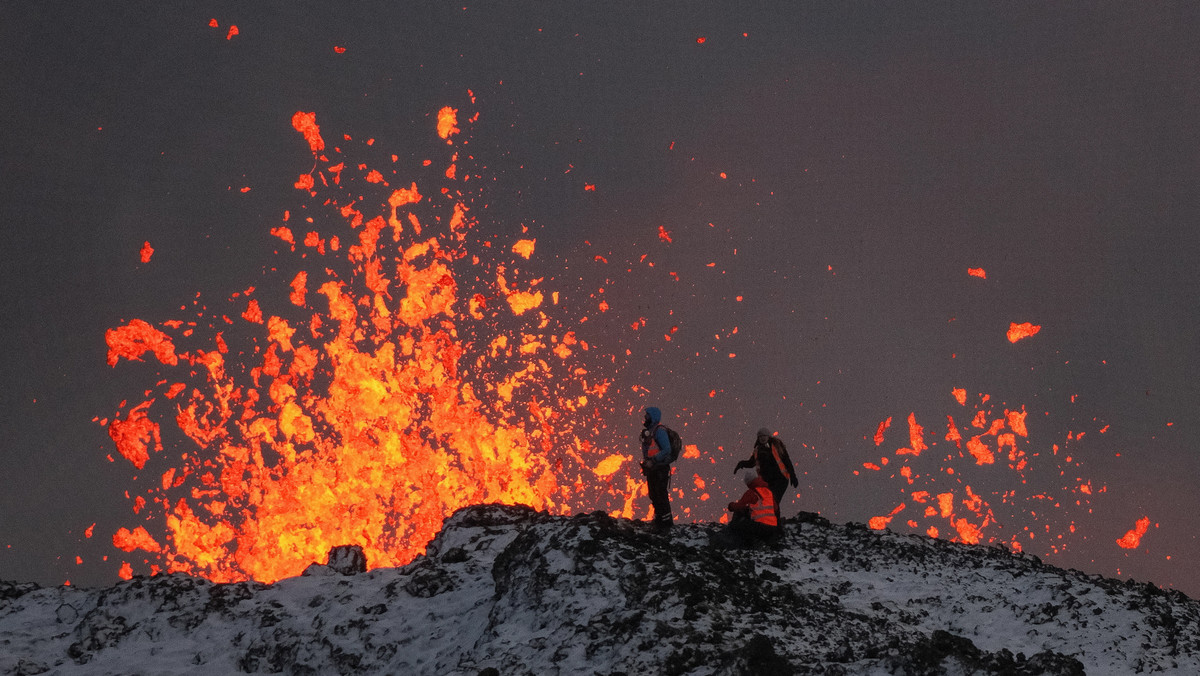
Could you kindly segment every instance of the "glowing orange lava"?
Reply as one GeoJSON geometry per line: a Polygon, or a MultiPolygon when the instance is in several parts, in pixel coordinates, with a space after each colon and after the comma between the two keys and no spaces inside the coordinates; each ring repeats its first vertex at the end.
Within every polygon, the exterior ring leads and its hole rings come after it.
{"type": "Polygon", "coordinates": [[[1116,541],[1118,546],[1125,549],[1135,549],[1139,547],[1142,536],[1147,532],[1150,522],[1149,517],[1142,517],[1137,521],[1134,529],[1129,531],[1123,536],[1116,541]]]}
{"type": "Polygon", "coordinates": [[[880,423],[873,437],[875,445],[878,446],[882,444],[884,440],[884,434],[892,422],[892,417],[889,417],[880,423]]]}
{"type": "Polygon", "coordinates": [[[459,129],[457,126],[457,109],[447,106],[441,109],[438,114],[437,132],[440,137],[450,143],[450,136],[459,133],[459,129]]]}
{"type": "Polygon", "coordinates": [[[129,552],[135,549],[140,549],[150,552],[159,552],[160,546],[153,538],[144,527],[139,526],[131,532],[125,528],[121,528],[113,535],[113,543],[115,547],[124,551],[129,552]]]}
{"type": "MultiPolygon", "coordinates": [[[[602,426],[597,407],[610,381],[591,372],[588,341],[577,335],[579,320],[548,315],[541,279],[530,274],[535,239],[476,231],[474,196],[462,185],[472,178],[472,157],[454,149],[458,110],[448,106],[438,111],[436,133],[450,148],[444,162],[458,171],[425,172],[427,200],[398,168],[382,172],[348,159],[331,160],[314,112],[296,112],[291,121],[313,152],[316,168],[295,183],[305,202],[270,231],[282,245],[277,277],[235,294],[221,308],[201,306],[186,320],[126,322],[106,333],[109,365],[153,354],[163,370],[155,386],[108,425],[120,455],[147,474],[133,508],[166,527],[157,539],[142,526],[113,535],[117,548],[151,554],[165,569],[225,581],[253,579],[268,582],[297,574],[337,545],[360,544],[371,567],[404,565],[422,552],[447,515],[468,504],[499,502],[564,513],[576,506],[615,505],[611,513],[630,517],[642,483],[619,454],[600,452],[593,439],[602,426]],[[292,228],[302,220],[305,233],[300,253],[292,228]]],[[[132,575],[131,563],[123,562],[121,576],[132,575]]]]}
{"type": "Polygon", "coordinates": [[[907,506],[903,502],[885,516],[877,516],[869,519],[868,525],[871,529],[880,530],[886,528],[895,516],[907,506]]]}
{"type": "MultiPolygon", "coordinates": [[[[325,148],[325,143],[320,134],[319,128],[316,122],[316,115],[312,112],[306,113],[302,112],[298,112],[293,115],[292,124],[295,129],[303,134],[311,149],[315,153],[322,152],[325,148]]],[[[311,187],[311,175],[309,178],[309,187],[311,187]]]]}
{"type": "MultiPolygon", "coordinates": [[[[1056,443],[1051,454],[1032,450],[1027,424],[1028,412],[1022,407],[1015,409],[995,405],[988,394],[978,395],[973,412],[968,408],[969,426],[961,427],[952,415],[946,415],[948,450],[938,452],[938,443],[924,441],[924,427],[918,423],[915,412],[909,415],[908,445],[896,448],[895,455],[901,464],[889,478],[901,482],[901,491],[924,509],[907,521],[908,528],[937,537],[947,533],[953,540],[967,543],[1004,542],[1018,551],[1024,547],[1018,537],[1035,538],[1032,524],[1042,522],[1039,531],[1047,536],[1049,554],[1063,550],[1062,535],[1076,531],[1066,505],[1085,508],[1094,494],[1105,490],[1082,478],[1062,480],[1073,461],[1072,456],[1058,457],[1056,443]],[[1033,482],[1064,481],[1055,488],[1032,489],[1033,482]],[[987,492],[976,489],[981,485],[998,485],[1004,488],[987,492]]],[[[869,518],[870,527],[887,528],[903,503],[888,515],[869,518]]],[[[956,405],[965,407],[971,401],[965,388],[954,388],[950,391],[956,405]]],[[[888,425],[884,421],[875,432],[875,446],[882,445],[888,425]]],[[[878,463],[863,463],[869,469],[880,471],[888,464],[886,456],[878,463]]],[[[1068,440],[1077,441],[1084,433],[1067,433],[1068,440]]]]}
{"type": "Polygon", "coordinates": [[[1007,333],[1007,338],[1011,343],[1015,343],[1021,340],[1035,335],[1041,330],[1041,326],[1026,322],[1021,324],[1011,323],[1007,333]]]}

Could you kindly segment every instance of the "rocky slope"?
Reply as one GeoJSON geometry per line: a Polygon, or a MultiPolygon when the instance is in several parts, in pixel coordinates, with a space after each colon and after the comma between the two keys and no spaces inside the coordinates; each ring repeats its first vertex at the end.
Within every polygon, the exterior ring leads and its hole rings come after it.
{"type": "Polygon", "coordinates": [[[1062,570],[1002,549],[959,545],[922,537],[870,531],[860,525],[835,525],[808,513],[787,522],[780,542],[749,549],[727,549],[710,543],[718,525],[684,525],[665,536],[602,514],[556,517],[519,507],[477,506],[451,516],[425,556],[402,568],[341,575],[352,560],[310,568],[306,575],[269,585],[250,583],[223,585],[177,575],[138,578],[104,589],[46,588],[0,581],[0,672],[7,674],[190,674],[275,672],[290,673],[533,674],[1065,674],[1200,673],[1200,603],[1176,592],[1062,570]]]}

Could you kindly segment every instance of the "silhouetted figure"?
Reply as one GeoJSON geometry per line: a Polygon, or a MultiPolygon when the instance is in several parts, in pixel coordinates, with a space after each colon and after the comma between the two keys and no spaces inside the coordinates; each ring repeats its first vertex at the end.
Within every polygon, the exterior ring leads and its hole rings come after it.
{"type": "Polygon", "coordinates": [[[661,411],[655,407],[646,407],[641,438],[643,458],[641,466],[647,481],[648,492],[654,511],[653,525],[656,530],[664,531],[674,526],[669,497],[669,486],[672,456],[671,440],[666,427],[661,424],[661,411]]]}
{"type": "Polygon", "coordinates": [[[784,443],[767,428],[762,428],[758,432],[752,455],[748,460],[739,461],[735,468],[735,474],[741,469],[753,467],[768,486],[774,498],[776,517],[780,518],[779,508],[782,496],[789,482],[793,488],[798,487],[798,479],[784,443]]]}

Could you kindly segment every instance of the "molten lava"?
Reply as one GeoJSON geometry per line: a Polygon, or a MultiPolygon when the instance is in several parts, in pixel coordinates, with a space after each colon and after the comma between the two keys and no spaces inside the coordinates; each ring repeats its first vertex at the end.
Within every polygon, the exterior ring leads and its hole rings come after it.
{"type": "Polygon", "coordinates": [[[1028,338],[1038,333],[1042,327],[1028,322],[1019,324],[1015,323],[1011,323],[1006,335],[1008,340],[1012,343],[1016,343],[1020,340],[1028,338]]]}
{"type": "MultiPolygon", "coordinates": [[[[147,476],[133,505],[164,532],[158,539],[141,526],[116,532],[113,544],[125,551],[141,550],[150,565],[220,581],[273,580],[296,575],[336,545],[360,544],[371,567],[404,565],[418,555],[451,512],[470,503],[519,503],[561,514],[578,505],[604,504],[582,491],[605,491],[615,512],[629,516],[640,486],[624,468],[626,456],[600,453],[593,439],[601,425],[597,406],[610,384],[589,367],[589,345],[559,305],[547,309],[540,279],[528,273],[536,241],[530,237],[477,231],[475,195],[467,190],[474,160],[455,139],[461,132],[457,108],[441,108],[435,125],[453,171],[412,170],[370,168],[348,157],[331,159],[314,112],[296,112],[291,121],[313,154],[315,167],[294,183],[304,201],[270,231],[284,246],[273,278],[233,295],[222,309],[201,306],[187,321],[148,322],[135,318],[107,332],[109,365],[151,354],[163,369],[154,387],[108,425],[119,453],[147,476]]],[[[121,576],[132,575],[130,562],[123,562],[121,576]]]]}
{"type": "Polygon", "coordinates": [[[1148,517],[1142,517],[1137,521],[1134,529],[1129,531],[1123,536],[1116,541],[1119,547],[1126,549],[1135,549],[1139,547],[1141,539],[1145,534],[1149,528],[1150,520],[1148,517]]]}
{"type": "MultiPolygon", "coordinates": [[[[1040,536],[1049,541],[1047,554],[1062,551],[1064,535],[1075,531],[1068,505],[1086,509],[1094,492],[1104,492],[1104,487],[1094,490],[1091,481],[1080,478],[1052,488],[1034,489],[1034,484],[1063,478],[1074,462],[1071,456],[1059,457],[1057,444],[1047,454],[1031,447],[1025,407],[997,409],[985,393],[975,400],[975,409],[959,419],[970,421],[959,425],[954,414],[948,415],[944,440],[952,445],[947,452],[936,453],[937,441],[925,442],[925,427],[919,424],[915,413],[910,413],[906,445],[893,451],[900,465],[890,477],[900,483],[902,493],[918,505],[924,505],[923,511],[908,520],[908,527],[935,537],[947,533],[952,540],[968,543],[1003,542],[1020,552],[1030,541],[1040,536]],[[1001,490],[981,491],[981,485],[1002,486],[1001,490]],[[997,517],[1002,505],[1010,514],[997,517]]],[[[886,529],[906,503],[902,501],[890,514],[869,518],[870,528],[886,529]]],[[[964,388],[952,388],[951,394],[957,406],[966,407],[970,398],[964,388]]],[[[873,439],[876,447],[883,444],[890,417],[878,426],[873,439]]],[[[863,463],[864,468],[882,473],[889,460],[885,457],[878,462],[863,463]]],[[[1084,434],[1068,433],[1068,440],[1076,440],[1084,434]]]]}

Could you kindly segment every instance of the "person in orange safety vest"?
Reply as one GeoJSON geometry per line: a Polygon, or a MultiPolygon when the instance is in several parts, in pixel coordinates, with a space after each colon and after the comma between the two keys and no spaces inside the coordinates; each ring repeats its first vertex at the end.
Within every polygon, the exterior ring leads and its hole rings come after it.
{"type": "Polygon", "coordinates": [[[783,495],[789,482],[793,488],[798,487],[798,478],[792,462],[788,454],[786,447],[780,438],[772,434],[771,429],[763,428],[758,431],[753,452],[750,458],[737,463],[734,474],[747,467],[753,467],[769,487],[774,498],[776,517],[781,517],[779,509],[783,495]]]}
{"type": "Polygon", "coordinates": [[[771,541],[780,535],[779,521],[774,496],[767,483],[752,469],[744,469],[742,475],[747,489],[739,501],[728,503],[728,509],[732,514],[728,530],[730,535],[741,545],[746,546],[762,541],[771,541]]]}

